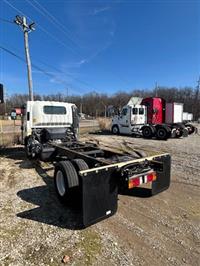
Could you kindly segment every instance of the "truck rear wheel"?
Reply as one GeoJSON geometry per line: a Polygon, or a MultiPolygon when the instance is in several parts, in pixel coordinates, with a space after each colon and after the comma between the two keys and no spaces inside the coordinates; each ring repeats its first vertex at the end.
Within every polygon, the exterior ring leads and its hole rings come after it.
{"type": "Polygon", "coordinates": [[[79,182],[78,176],[75,168],[71,162],[69,161],[61,161],[56,164],[55,168],[54,177],[54,181],[55,187],[59,200],[66,205],[73,205],[77,203],[78,196],[80,191],[79,182]]]}
{"type": "Polygon", "coordinates": [[[158,127],[156,131],[156,135],[157,139],[163,140],[167,140],[169,138],[169,134],[170,132],[166,129],[168,128],[161,126],[163,127],[158,127]]]}
{"type": "Polygon", "coordinates": [[[73,160],[74,166],[78,172],[79,171],[90,169],[89,168],[86,162],[82,159],[75,159],[73,160]]]}
{"type": "Polygon", "coordinates": [[[142,128],[142,134],[144,138],[152,138],[154,135],[153,128],[149,126],[146,126],[142,128]]]}
{"type": "Polygon", "coordinates": [[[186,124],[185,127],[188,129],[188,133],[189,135],[194,133],[195,131],[195,127],[194,126],[190,124],[186,124]]]}
{"type": "Polygon", "coordinates": [[[117,125],[113,125],[112,128],[112,133],[116,135],[119,134],[119,127],[117,125]]]}
{"type": "Polygon", "coordinates": [[[32,140],[30,136],[28,137],[26,137],[24,141],[25,146],[25,150],[26,156],[28,159],[32,159],[35,157],[32,155],[31,148],[31,142],[32,140]]]}

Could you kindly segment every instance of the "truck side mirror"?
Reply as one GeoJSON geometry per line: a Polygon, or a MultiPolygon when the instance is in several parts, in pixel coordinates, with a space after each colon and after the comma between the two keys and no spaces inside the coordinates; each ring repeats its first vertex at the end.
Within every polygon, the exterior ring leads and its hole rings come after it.
{"type": "Polygon", "coordinates": [[[16,120],[16,115],[17,117],[16,112],[17,111],[12,111],[11,114],[11,118],[12,120],[16,120]]]}

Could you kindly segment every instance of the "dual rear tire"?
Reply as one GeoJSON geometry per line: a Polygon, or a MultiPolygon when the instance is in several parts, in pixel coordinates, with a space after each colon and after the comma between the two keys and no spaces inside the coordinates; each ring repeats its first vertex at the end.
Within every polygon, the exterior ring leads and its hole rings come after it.
{"type": "Polygon", "coordinates": [[[151,126],[144,126],[142,129],[142,134],[143,138],[145,138],[149,139],[153,137],[154,135],[155,137],[155,128],[151,126]]]}
{"type": "Polygon", "coordinates": [[[57,195],[59,199],[63,204],[68,205],[72,205],[79,206],[81,201],[81,181],[79,175],[79,171],[88,169],[88,166],[84,160],[80,159],[76,159],[72,161],[65,160],[67,161],[61,161],[57,163],[55,167],[54,178],[54,182],[57,195]]]}
{"type": "Polygon", "coordinates": [[[161,126],[157,128],[156,131],[156,138],[160,140],[166,140],[170,137],[171,133],[171,130],[166,126],[161,126]]]}
{"type": "Polygon", "coordinates": [[[148,126],[144,126],[142,129],[142,136],[145,138],[149,139],[153,137],[155,137],[160,140],[165,140],[167,139],[171,136],[171,132],[170,128],[165,125],[156,126],[154,127],[150,125],[148,126]]]}

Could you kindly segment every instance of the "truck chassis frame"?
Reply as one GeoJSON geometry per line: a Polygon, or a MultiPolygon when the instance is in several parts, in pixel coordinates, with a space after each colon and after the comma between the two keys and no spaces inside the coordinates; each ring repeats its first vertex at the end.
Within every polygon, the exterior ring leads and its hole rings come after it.
{"type": "Polygon", "coordinates": [[[82,214],[82,226],[86,227],[110,216],[114,214],[117,210],[118,193],[122,191],[126,193],[131,189],[145,183],[151,183],[151,195],[155,195],[168,188],[170,184],[170,178],[171,158],[169,154],[160,154],[148,157],[139,157],[134,154],[113,151],[108,149],[102,149],[93,143],[84,143],[76,141],[58,143],[54,142],[49,142],[43,146],[43,148],[40,159],[44,161],[48,160],[54,162],[55,166],[54,179],[56,189],[59,199],[66,204],[78,204],[82,214]],[[151,177],[155,174],[156,178],[151,177]],[[64,187],[62,189],[62,183],[64,187]]]}

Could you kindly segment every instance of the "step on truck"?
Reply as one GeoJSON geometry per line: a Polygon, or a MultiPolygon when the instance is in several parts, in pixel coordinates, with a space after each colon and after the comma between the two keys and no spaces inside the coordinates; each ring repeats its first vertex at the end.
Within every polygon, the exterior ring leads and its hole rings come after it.
{"type": "Polygon", "coordinates": [[[23,108],[22,125],[22,136],[27,156],[33,159],[52,162],[54,166],[54,181],[55,187],[59,200],[63,203],[70,206],[79,206],[82,219],[81,224],[85,227],[111,216],[117,211],[118,197],[118,193],[126,193],[130,190],[146,184],[150,185],[149,191],[151,195],[157,194],[167,189],[170,184],[170,179],[171,159],[169,154],[159,154],[152,156],[143,157],[143,153],[138,151],[132,153],[128,152],[114,151],[111,149],[100,148],[96,143],[82,142],[78,141],[78,114],[76,106],[74,104],[58,102],[38,101],[28,101],[23,108]]]}
{"type": "Polygon", "coordinates": [[[182,137],[186,137],[190,134],[195,133],[195,127],[188,123],[188,121],[183,121],[183,103],[166,103],[164,99],[157,97],[141,98],[133,97],[131,101],[126,105],[122,108],[121,113],[113,117],[112,122],[111,130],[113,134],[125,134],[135,136],[141,136],[145,138],[156,138],[162,140],[166,140],[169,138],[174,137],[178,138],[182,137]]]}

